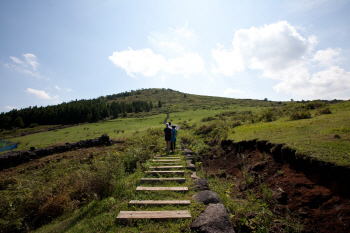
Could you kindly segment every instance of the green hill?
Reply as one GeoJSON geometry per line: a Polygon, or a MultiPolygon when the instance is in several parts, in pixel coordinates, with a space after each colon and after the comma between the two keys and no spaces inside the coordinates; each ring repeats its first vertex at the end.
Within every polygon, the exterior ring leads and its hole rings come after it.
{"type": "MultiPolygon", "coordinates": [[[[350,102],[342,101],[275,102],[264,100],[247,100],[194,95],[167,89],[145,89],[96,98],[92,102],[106,107],[118,102],[127,104],[138,101],[146,103],[152,102],[153,109],[137,112],[130,112],[118,117],[108,116],[91,123],[81,123],[63,127],[58,125],[43,125],[39,122],[31,128],[4,129],[1,133],[0,137],[19,143],[19,150],[46,147],[98,137],[105,133],[118,143],[112,146],[76,150],[35,160],[0,172],[0,232],[25,232],[35,230],[39,232],[105,232],[109,231],[126,232],[165,232],[171,228],[175,232],[188,232],[189,221],[165,222],[141,222],[137,225],[120,226],[115,224],[114,220],[119,211],[135,208],[127,206],[127,200],[147,198],[134,192],[142,173],[150,166],[149,160],[156,154],[163,153],[165,145],[163,137],[164,119],[169,111],[169,121],[182,127],[178,136],[178,149],[183,145],[200,154],[208,154],[213,147],[219,148],[222,139],[231,139],[237,141],[258,139],[267,140],[273,143],[284,143],[304,156],[348,167],[350,163],[350,102]]],[[[299,231],[302,227],[298,218],[293,215],[283,215],[273,214],[269,209],[274,209],[274,204],[266,199],[262,199],[252,191],[239,199],[235,196],[230,196],[235,188],[235,181],[228,177],[220,179],[202,172],[200,176],[206,176],[214,190],[218,192],[226,206],[237,206],[230,210],[230,218],[233,224],[241,227],[245,224],[257,229],[270,229],[275,221],[288,222],[291,231],[299,231]],[[250,223],[243,215],[248,211],[258,211],[260,217],[250,223]]],[[[203,210],[203,206],[192,204],[190,209],[194,218],[203,210]]],[[[272,191],[266,186],[261,186],[268,197],[272,191]]],[[[193,188],[193,181],[185,184],[193,188]]]]}

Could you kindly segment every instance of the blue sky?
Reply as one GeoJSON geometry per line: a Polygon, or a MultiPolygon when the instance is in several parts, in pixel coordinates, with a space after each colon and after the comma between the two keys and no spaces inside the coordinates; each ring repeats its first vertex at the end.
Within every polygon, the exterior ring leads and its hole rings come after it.
{"type": "Polygon", "coordinates": [[[245,1],[223,0],[208,1],[201,0],[169,1],[163,0],[65,1],[14,1],[0,0],[0,77],[1,81],[0,102],[0,112],[29,107],[53,105],[77,99],[88,99],[143,88],[169,88],[186,93],[237,98],[263,99],[267,98],[274,101],[325,99],[350,99],[350,29],[350,2],[346,0],[245,1]]]}

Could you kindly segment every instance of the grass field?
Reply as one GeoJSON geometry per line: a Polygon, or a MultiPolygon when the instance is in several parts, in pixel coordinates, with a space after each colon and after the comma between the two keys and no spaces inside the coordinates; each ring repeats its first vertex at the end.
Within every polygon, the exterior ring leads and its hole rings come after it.
{"type": "MultiPolygon", "coordinates": [[[[62,144],[68,142],[74,142],[99,137],[105,133],[113,139],[122,138],[128,138],[138,134],[142,134],[149,128],[164,127],[163,121],[166,117],[166,114],[161,114],[140,118],[120,118],[96,123],[86,124],[50,131],[19,137],[6,139],[19,143],[17,150],[29,150],[30,147],[43,148],[52,145],[62,144]]],[[[256,112],[261,110],[261,107],[250,107],[230,106],[224,109],[210,110],[201,109],[195,110],[189,110],[181,112],[170,113],[168,121],[170,121],[174,124],[181,124],[182,122],[186,122],[192,124],[200,123],[202,118],[215,115],[225,111],[251,111],[256,112]]]]}
{"type": "Polygon", "coordinates": [[[343,166],[350,166],[350,102],[344,102],[331,106],[332,114],[321,115],[312,117],[313,118],[293,121],[290,121],[284,118],[271,122],[262,122],[255,124],[249,124],[240,126],[234,129],[234,133],[230,133],[228,137],[236,141],[249,140],[257,138],[263,140],[267,140],[274,143],[284,143],[297,150],[297,153],[302,153],[322,161],[331,162],[343,166]]]}

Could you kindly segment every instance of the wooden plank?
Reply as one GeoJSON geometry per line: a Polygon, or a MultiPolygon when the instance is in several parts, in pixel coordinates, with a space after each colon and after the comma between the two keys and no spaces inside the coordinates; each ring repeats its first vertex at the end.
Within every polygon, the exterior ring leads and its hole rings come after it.
{"type": "Polygon", "coordinates": [[[179,170],[169,170],[165,171],[161,170],[156,170],[158,171],[146,171],[146,173],[153,174],[162,174],[173,173],[180,174],[184,174],[184,171],[182,170],[183,171],[179,170]]]}
{"type": "Polygon", "coordinates": [[[151,169],[174,169],[183,168],[183,166],[157,166],[153,167],[148,167],[151,169]]]}
{"type": "Polygon", "coordinates": [[[140,186],[136,188],[136,191],[188,191],[188,187],[142,187],[140,186]]]}
{"type": "Polygon", "coordinates": [[[181,157],[154,157],[154,159],[181,159],[181,157]]]}
{"type": "Polygon", "coordinates": [[[129,203],[129,205],[190,205],[191,203],[191,201],[189,200],[131,200],[129,203]]]}
{"type": "Polygon", "coordinates": [[[174,162],[166,163],[168,162],[163,162],[158,164],[165,165],[177,165],[182,163],[180,162],[174,162]]]}
{"type": "Polygon", "coordinates": [[[154,162],[181,162],[181,160],[179,159],[174,159],[162,160],[158,159],[160,160],[155,159],[157,160],[151,160],[154,162]]]}
{"type": "Polygon", "coordinates": [[[186,210],[183,210],[179,211],[120,211],[116,219],[116,220],[131,219],[174,219],[191,218],[191,216],[190,211],[186,210]]]}
{"type": "Polygon", "coordinates": [[[141,183],[150,182],[155,182],[170,181],[179,182],[177,183],[182,183],[186,182],[186,178],[142,178],[141,181],[141,183]]]}

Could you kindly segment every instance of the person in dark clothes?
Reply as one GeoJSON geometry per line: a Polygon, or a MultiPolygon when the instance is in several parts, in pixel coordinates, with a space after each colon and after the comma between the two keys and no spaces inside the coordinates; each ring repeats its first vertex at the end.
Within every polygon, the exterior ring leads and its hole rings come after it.
{"type": "Polygon", "coordinates": [[[171,144],[171,148],[172,152],[174,152],[176,148],[176,138],[177,132],[175,124],[173,127],[172,125],[172,131],[171,144]]]}
{"type": "Polygon", "coordinates": [[[172,132],[171,128],[170,128],[168,123],[166,123],[166,126],[164,130],[164,134],[167,148],[167,153],[171,152],[170,151],[171,143],[172,132]]]}

